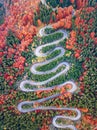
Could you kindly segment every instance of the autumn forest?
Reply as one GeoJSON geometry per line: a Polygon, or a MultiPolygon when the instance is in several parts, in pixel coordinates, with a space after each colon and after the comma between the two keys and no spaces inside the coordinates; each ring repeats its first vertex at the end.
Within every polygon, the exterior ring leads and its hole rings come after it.
{"type": "Polygon", "coordinates": [[[97,130],[97,0],[9,0],[0,1],[0,130],[67,130],[97,130]]]}

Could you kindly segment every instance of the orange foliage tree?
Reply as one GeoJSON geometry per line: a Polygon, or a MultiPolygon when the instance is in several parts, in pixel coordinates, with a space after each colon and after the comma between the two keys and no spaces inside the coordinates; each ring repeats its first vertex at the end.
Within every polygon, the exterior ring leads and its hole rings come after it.
{"type": "Polygon", "coordinates": [[[70,7],[60,8],[62,7],[58,8],[58,12],[56,16],[56,18],[57,22],[52,25],[54,29],[62,28],[69,29],[71,28],[72,24],[72,13],[74,9],[73,10],[73,6],[68,6],[70,7]]]}
{"type": "Polygon", "coordinates": [[[87,5],[88,4],[88,0],[76,0],[77,8],[79,9],[87,5]]]}

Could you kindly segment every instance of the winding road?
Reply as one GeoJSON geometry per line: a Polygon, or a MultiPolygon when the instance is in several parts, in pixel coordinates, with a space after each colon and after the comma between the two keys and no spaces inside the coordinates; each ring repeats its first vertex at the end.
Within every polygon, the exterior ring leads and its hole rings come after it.
{"type": "MultiPolygon", "coordinates": [[[[22,91],[29,92],[33,92],[41,90],[45,91],[46,90],[51,90],[55,88],[57,86],[53,86],[46,88],[38,88],[38,86],[40,86],[45,85],[50,82],[57,78],[58,77],[67,73],[70,68],[70,67],[69,63],[65,62],[62,62],[54,68],[48,71],[42,72],[44,71],[37,71],[37,67],[45,65],[51,62],[52,62],[58,58],[63,56],[65,53],[65,52],[64,48],[60,47],[56,47],[56,48],[45,53],[42,52],[42,48],[53,45],[57,45],[60,41],[62,41],[66,38],[68,37],[68,33],[64,30],[61,29],[55,32],[50,34],[46,34],[45,32],[45,28],[52,28],[52,26],[50,25],[45,27],[41,29],[40,29],[39,33],[41,37],[51,35],[55,33],[60,32],[63,34],[63,37],[60,39],[53,42],[48,43],[44,45],[42,45],[36,48],[35,52],[34,52],[37,57],[47,57],[48,54],[50,54],[56,50],[60,50],[60,54],[53,58],[45,61],[43,62],[37,63],[33,65],[32,66],[30,70],[31,70],[32,74],[42,75],[47,74],[49,74],[53,72],[56,72],[60,67],[65,66],[65,69],[58,73],[52,77],[46,80],[41,82],[37,82],[29,80],[25,80],[20,83],[19,89],[22,91]],[[25,85],[28,84],[32,85],[32,89],[28,88],[25,88],[25,85]],[[36,88],[33,88],[33,86],[37,86],[36,88]]],[[[67,110],[76,112],[76,117],[70,116],[60,116],[62,115],[56,116],[54,117],[52,122],[55,127],[60,128],[68,128],[73,130],[77,130],[75,126],[73,125],[59,124],[58,125],[57,120],[62,119],[70,120],[75,121],[79,120],[81,116],[81,114],[79,110],[75,108],[70,108],[62,107],[64,108],[49,107],[40,106],[35,108],[34,105],[35,103],[39,103],[55,98],[60,96],[61,94],[59,93],[46,98],[38,99],[40,100],[30,101],[24,101],[20,103],[19,103],[17,107],[19,111],[23,113],[30,112],[37,110],[67,110]],[[30,105],[31,107],[32,108],[24,109],[23,106],[25,105],[30,105]]],[[[68,81],[62,84],[57,85],[59,89],[60,88],[67,84],[71,84],[72,88],[66,92],[69,92],[73,94],[76,90],[77,88],[76,84],[72,81],[68,81]]]]}

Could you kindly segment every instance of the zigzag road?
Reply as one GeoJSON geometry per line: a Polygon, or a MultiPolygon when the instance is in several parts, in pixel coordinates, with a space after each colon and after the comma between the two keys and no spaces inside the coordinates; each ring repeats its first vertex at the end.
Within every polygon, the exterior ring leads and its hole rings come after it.
{"type": "MultiPolygon", "coordinates": [[[[60,41],[62,41],[66,38],[68,37],[68,33],[64,30],[61,29],[51,34],[46,34],[45,32],[45,28],[52,28],[52,26],[50,25],[45,27],[41,29],[40,29],[39,33],[41,37],[51,35],[58,32],[63,34],[63,37],[60,39],[53,42],[48,43],[44,45],[42,45],[36,48],[35,53],[36,56],[41,57],[47,57],[48,54],[50,54],[56,50],[60,50],[60,54],[57,56],[51,59],[47,60],[43,62],[37,63],[33,65],[32,65],[31,69],[30,69],[33,74],[41,75],[48,74],[53,73],[51,72],[56,72],[60,67],[65,66],[65,69],[58,73],[52,77],[46,80],[41,82],[37,82],[29,80],[25,80],[20,83],[20,87],[19,85],[21,91],[29,92],[33,92],[41,90],[43,91],[47,90],[51,90],[55,88],[57,86],[54,86],[46,88],[35,88],[29,89],[31,88],[25,88],[25,85],[28,84],[29,84],[33,86],[40,86],[45,85],[50,82],[57,78],[58,77],[67,73],[70,68],[70,67],[69,63],[65,62],[62,62],[54,68],[50,70],[44,72],[42,71],[37,71],[37,67],[45,65],[51,62],[52,62],[58,58],[62,57],[65,53],[65,49],[61,47],[57,47],[51,51],[51,50],[45,53],[42,52],[42,48],[53,45],[57,45],[60,41]]],[[[36,108],[32,107],[36,103],[40,103],[51,99],[57,97],[58,97],[62,94],[56,94],[49,97],[40,99],[35,101],[25,101],[18,104],[18,110],[23,113],[30,112],[37,110],[64,110],[75,111],[77,113],[76,117],[68,116],[58,116],[54,117],[52,122],[55,127],[60,128],[69,128],[73,130],[76,130],[75,126],[71,125],[59,124],[57,122],[58,119],[63,119],[75,121],[79,120],[81,116],[81,114],[79,110],[75,108],[68,108],[64,107],[64,108],[48,107],[41,106],[36,108]],[[25,105],[31,105],[31,108],[25,109],[22,107],[25,105]]],[[[57,85],[59,89],[60,88],[67,84],[71,84],[72,88],[66,92],[69,92],[73,94],[76,90],[77,88],[76,84],[72,81],[68,81],[62,84],[57,85]]]]}

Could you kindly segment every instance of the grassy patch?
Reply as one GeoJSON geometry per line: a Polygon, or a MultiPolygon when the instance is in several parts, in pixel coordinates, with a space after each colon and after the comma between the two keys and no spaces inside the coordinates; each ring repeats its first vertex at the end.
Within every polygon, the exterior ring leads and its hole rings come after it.
{"type": "MultiPolygon", "coordinates": [[[[37,67],[37,70],[40,71],[46,71],[51,69],[55,67],[62,59],[63,58],[58,58],[58,59],[47,64],[42,66],[37,67]]],[[[59,54],[60,54],[60,50],[58,51],[57,49],[55,52],[51,53],[52,54],[48,56],[47,59],[49,59],[53,58],[59,54]]]]}

